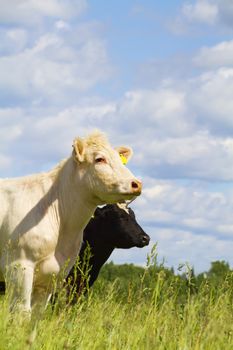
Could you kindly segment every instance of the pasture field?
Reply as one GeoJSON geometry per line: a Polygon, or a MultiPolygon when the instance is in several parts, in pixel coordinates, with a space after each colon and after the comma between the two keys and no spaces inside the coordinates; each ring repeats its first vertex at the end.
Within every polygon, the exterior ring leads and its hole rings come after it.
{"type": "Polygon", "coordinates": [[[197,290],[192,281],[192,276],[188,270],[187,278],[182,280],[179,276],[168,276],[166,269],[150,267],[146,269],[138,268],[138,278],[135,273],[126,285],[121,283],[121,279],[115,277],[113,281],[106,280],[101,276],[86,297],[82,296],[78,304],[74,306],[65,306],[62,292],[54,308],[48,306],[41,319],[36,321],[36,327],[33,326],[34,318],[31,322],[21,319],[20,314],[9,314],[7,298],[0,297],[0,350],[46,349],[51,350],[56,349],[105,350],[141,350],[145,349],[168,350],[196,350],[200,349],[217,350],[233,350],[233,309],[232,305],[233,289],[233,280],[232,273],[228,274],[219,284],[211,283],[207,280],[203,280],[197,290]]]}

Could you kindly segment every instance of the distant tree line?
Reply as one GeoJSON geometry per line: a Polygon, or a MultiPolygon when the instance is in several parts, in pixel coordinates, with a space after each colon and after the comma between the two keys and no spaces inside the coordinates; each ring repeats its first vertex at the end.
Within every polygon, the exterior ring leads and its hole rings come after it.
{"type": "Polygon", "coordinates": [[[112,262],[107,263],[103,266],[98,279],[93,287],[94,293],[99,293],[103,294],[106,288],[112,288],[117,299],[119,295],[127,302],[132,302],[132,298],[138,301],[141,298],[151,300],[152,294],[156,294],[156,289],[162,303],[162,298],[175,297],[178,303],[185,303],[194,295],[201,294],[211,296],[213,299],[218,296],[219,289],[223,290],[232,291],[233,297],[233,271],[226,261],[212,261],[209,271],[201,273],[196,275],[193,268],[187,265],[179,266],[180,274],[175,274],[173,268],[168,268],[157,262],[157,256],[154,252],[148,259],[146,267],[135,266],[134,264],[129,264],[117,265],[112,262]]]}

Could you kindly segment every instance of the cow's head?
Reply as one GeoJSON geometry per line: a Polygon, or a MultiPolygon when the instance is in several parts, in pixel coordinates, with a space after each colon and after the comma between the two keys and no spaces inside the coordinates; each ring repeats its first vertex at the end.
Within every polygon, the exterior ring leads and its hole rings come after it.
{"type": "Polygon", "coordinates": [[[84,139],[80,138],[75,138],[73,145],[73,158],[76,163],[78,173],[82,180],[95,198],[97,204],[114,203],[131,199],[141,194],[142,186],[141,182],[132,174],[122,162],[121,156],[128,160],[132,155],[132,150],[127,147],[119,147],[115,149],[112,148],[104,135],[99,132],[95,132],[84,139]]]}
{"type": "MultiPolygon", "coordinates": [[[[96,222],[98,222],[97,227],[100,228],[97,235],[95,231],[90,230],[90,235],[95,236],[89,238],[93,240],[97,240],[114,248],[124,248],[139,247],[143,247],[149,244],[150,238],[136,221],[135,215],[132,209],[125,206],[125,204],[115,204],[111,205],[107,205],[102,208],[97,208],[94,217],[89,224],[94,226],[96,222]]],[[[88,236],[83,236],[88,240],[88,236]]]]}

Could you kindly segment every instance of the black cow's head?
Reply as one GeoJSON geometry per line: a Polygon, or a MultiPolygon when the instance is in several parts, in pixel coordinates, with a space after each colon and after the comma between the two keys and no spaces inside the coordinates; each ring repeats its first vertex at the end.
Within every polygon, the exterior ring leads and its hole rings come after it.
{"type": "Polygon", "coordinates": [[[98,224],[102,226],[98,233],[96,231],[96,236],[100,235],[102,236],[97,238],[100,239],[107,244],[111,245],[115,248],[124,248],[139,247],[143,247],[149,244],[150,238],[143,230],[136,220],[134,212],[131,208],[122,207],[116,204],[110,204],[112,205],[107,205],[101,208],[97,208],[95,212],[95,216],[93,222],[98,220],[98,224]]]}

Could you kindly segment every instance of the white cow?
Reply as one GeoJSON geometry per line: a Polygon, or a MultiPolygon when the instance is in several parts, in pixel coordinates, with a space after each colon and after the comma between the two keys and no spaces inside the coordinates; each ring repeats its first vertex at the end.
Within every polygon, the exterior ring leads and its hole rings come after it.
{"type": "Polygon", "coordinates": [[[103,134],[99,132],[95,132],[84,139],[76,138],[73,144],[73,151],[72,156],[62,162],[52,170],[48,172],[14,179],[0,179],[0,280],[6,279],[8,289],[12,294],[12,305],[16,301],[19,308],[24,311],[30,311],[35,304],[46,303],[52,288],[52,279],[59,280],[62,274],[67,274],[74,263],[79,251],[82,238],[83,230],[96,209],[97,205],[118,202],[131,199],[141,193],[141,182],[135,178],[131,172],[123,165],[119,154],[128,159],[132,153],[131,149],[124,147],[119,147],[116,151],[112,148],[103,134]]]}

